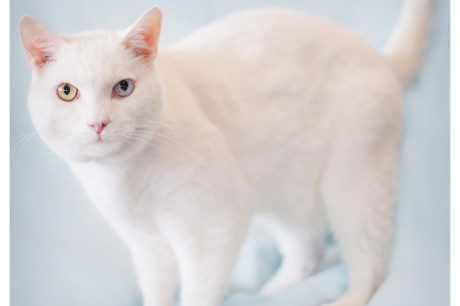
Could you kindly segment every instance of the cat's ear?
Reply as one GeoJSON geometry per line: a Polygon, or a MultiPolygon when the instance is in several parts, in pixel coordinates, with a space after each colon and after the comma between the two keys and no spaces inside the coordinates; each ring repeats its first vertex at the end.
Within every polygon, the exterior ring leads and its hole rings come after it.
{"type": "Polygon", "coordinates": [[[129,29],[123,41],[124,46],[130,50],[135,56],[140,56],[147,60],[156,58],[162,19],[162,13],[158,8],[154,7],[143,14],[139,20],[129,29]]]}
{"type": "Polygon", "coordinates": [[[32,17],[28,16],[25,16],[21,18],[19,25],[20,36],[23,44],[30,68],[35,70],[40,68],[45,64],[53,60],[53,58],[59,47],[61,40],[61,38],[40,22],[32,17]]]}

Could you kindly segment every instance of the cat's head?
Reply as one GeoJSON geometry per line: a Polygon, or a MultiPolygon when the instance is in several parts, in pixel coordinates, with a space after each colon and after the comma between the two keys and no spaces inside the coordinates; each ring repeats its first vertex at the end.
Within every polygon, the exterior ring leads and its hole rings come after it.
{"type": "Polygon", "coordinates": [[[160,9],[154,8],[146,12],[130,29],[121,32],[93,31],[71,36],[61,36],[56,34],[34,18],[26,16],[21,19],[19,27],[22,41],[32,75],[28,98],[29,111],[33,122],[39,134],[48,146],[60,156],[68,161],[83,161],[97,159],[110,159],[131,154],[142,149],[153,135],[155,125],[161,114],[163,99],[160,82],[155,64],[162,17],[160,9]]]}

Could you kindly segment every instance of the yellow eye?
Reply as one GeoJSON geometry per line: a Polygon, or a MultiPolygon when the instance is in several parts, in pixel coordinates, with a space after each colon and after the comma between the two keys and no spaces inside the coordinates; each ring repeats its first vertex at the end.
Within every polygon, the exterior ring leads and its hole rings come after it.
{"type": "Polygon", "coordinates": [[[68,83],[63,83],[58,86],[57,91],[58,96],[63,100],[68,102],[74,100],[77,95],[78,91],[78,89],[72,85],[68,83]]]}

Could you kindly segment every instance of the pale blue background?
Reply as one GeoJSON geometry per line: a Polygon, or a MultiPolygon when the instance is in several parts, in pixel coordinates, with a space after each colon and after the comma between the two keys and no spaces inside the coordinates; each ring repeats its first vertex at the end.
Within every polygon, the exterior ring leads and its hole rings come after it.
{"type": "MultiPolygon", "coordinates": [[[[101,217],[93,209],[82,189],[70,173],[65,163],[48,150],[36,136],[29,138],[20,136],[33,131],[26,107],[26,95],[30,75],[18,36],[17,25],[20,15],[29,14],[43,21],[51,28],[63,34],[94,28],[121,29],[131,25],[143,11],[154,5],[159,6],[165,15],[160,45],[168,45],[206,23],[233,11],[255,6],[282,6],[296,8],[325,16],[349,27],[362,35],[375,47],[380,48],[396,20],[401,4],[398,0],[308,0],[234,1],[210,0],[188,1],[184,0],[136,1],[90,0],[68,1],[46,0],[17,0],[11,2],[11,137],[13,141],[11,164],[11,305],[16,306],[141,306],[141,301],[127,250],[101,217]]],[[[406,92],[404,126],[404,133],[401,150],[395,238],[388,278],[369,304],[375,306],[441,306],[449,304],[449,37],[449,1],[437,0],[432,36],[420,76],[406,92]]],[[[258,298],[253,292],[272,272],[279,259],[270,239],[257,231],[252,234],[243,248],[235,275],[234,294],[224,302],[225,306],[287,306],[316,305],[336,297],[346,289],[345,267],[337,259],[337,250],[332,244],[322,271],[271,300],[258,298]],[[240,289],[245,289],[249,293],[241,293],[240,289]]]]}

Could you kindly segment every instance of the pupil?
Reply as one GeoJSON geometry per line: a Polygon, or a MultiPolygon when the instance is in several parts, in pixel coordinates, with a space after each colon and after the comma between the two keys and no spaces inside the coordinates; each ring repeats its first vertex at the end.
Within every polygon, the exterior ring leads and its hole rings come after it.
{"type": "Polygon", "coordinates": [[[63,93],[64,91],[65,95],[68,95],[70,93],[71,89],[69,85],[67,83],[63,88],[63,93]]]}
{"type": "Polygon", "coordinates": [[[123,80],[121,81],[120,81],[119,85],[122,90],[125,91],[128,89],[129,85],[128,81],[124,80],[123,80]]]}

